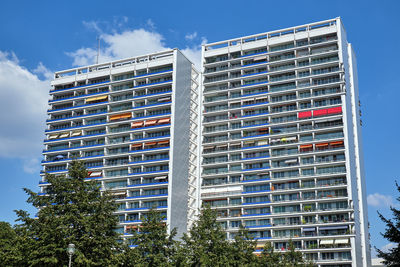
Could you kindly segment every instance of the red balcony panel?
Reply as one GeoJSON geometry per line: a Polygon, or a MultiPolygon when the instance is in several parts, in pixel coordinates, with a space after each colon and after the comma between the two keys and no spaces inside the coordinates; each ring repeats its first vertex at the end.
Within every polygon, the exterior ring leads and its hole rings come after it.
{"type": "Polygon", "coordinates": [[[334,108],[329,108],[328,110],[328,114],[338,114],[342,113],[342,107],[336,107],[334,108]]]}
{"type": "Polygon", "coordinates": [[[314,110],[313,112],[313,116],[323,116],[328,114],[328,109],[321,109],[319,110],[314,110]]]}
{"type": "Polygon", "coordinates": [[[298,112],[298,119],[305,118],[310,118],[312,115],[311,111],[306,111],[304,112],[298,112]]]}

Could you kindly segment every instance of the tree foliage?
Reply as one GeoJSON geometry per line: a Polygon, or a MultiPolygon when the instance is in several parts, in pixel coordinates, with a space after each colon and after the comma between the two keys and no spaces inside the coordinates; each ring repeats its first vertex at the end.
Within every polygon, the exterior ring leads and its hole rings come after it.
{"type": "MultiPolygon", "coordinates": [[[[393,214],[393,218],[389,219],[385,218],[382,214],[378,212],[380,218],[386,225],[385,233],[381,233],[383,237],[395,245],[393,248],[391,248],[386,252],[379,249],[375,248],[378,252],[377,256],[384,259],[383,263],[387,266],[400,266],[400,209],[396,209],[395,207],[390,207],[393,214]]],[[[400,192],[400,187],[396,181],[396,188],[400,192]]],[[[400,202],[400,196],[396,200],[400,202]]]]}
{"type": "Polygon", "coordinates": [[[76,251],[73,257],[73,266],[149,266],[166,267],[173,266],[188,267],[231,266],[235,267],[244,266],[252,267],[257,266],[275,267],[312,266],[304,262],[302,253],[295,251],[293,243],[289,241],[289,250],[282,253],[274,251],[270,243],[266,244],[260,256],[255,256],[256,241],[249,233],[245,227],[241,226],[235,234],[233,240],[227,240],[227,235],[222,226],[218,221],[216,211],[207,206],[203,208],[190,230],[178,242],[175,228],[168,233],[168,227],[160,212],[152,209],[142,217],[142,224],[134,231],[129,243],[119,243],[120,236],[115,230],[118,222],[117,217],[113,214],[116,210],[116,205],[111,195],[107,192],[101,192],[99,185],[96,181],[86,181],[87,173],[82,162],[73,161],[69,170],[67,177],[63,176],[45,175],[49,185],[46,189],[46,195],[38,194],[28,189],[24,189],[30,197],[26,200],[39,210],[37,216],[33,218],[25,211],[17,210],[18,219],[21,223],[11,227],[8,223],[0,222],[0,258],[1,266],[66,266],[68,262],[68,255],[65,250],[71,242],[76,245],[76,251]]]}
{"type": "Polygon", "coordinates": [[[247,229],[241,225],[240,225],[238,233],[236,234],[232,243],[230,244],[231,248],[232,262],[232,266],[238,266],[236,267],[245,266],[257,266],[257,257],[254,253],[256,248],[257,241],[249,234],[247,229]]]}
{"type": "Polygon", "coordinates": [[[127,254],[127,258],[126,265],[149,267],[174,266],[174,255],[176,254],[178,247],[178,242],[174,240],[176,233],[176,229],[172,229],[170,234],[168,235],[167,226],[162,215],[158,212],[152,209],[143,217],[143,223],[140,225],[139,230],[133,233],[132,243],[135,248],[130,250],[127,254]]]}
{"type": "Polygon", "coordinates": [[[209,207],[205,207],[200,214],[198,220],[194,222],[194,223],[188,234],[184,234],[182,248],[186,256],[186,260],[183,264],[187,266],[229,266],[231,259],[231,251],[229,243],[226,239],[226,234],[223,230],[221,225],[216,222],[216,212],[209,207]]]}
{"type": "Polygon", "coordinates": [[[304,258],[302,253],[296,250],[292,240],[289,240],[288,250],[284,252],[275,252],[273,248],[272,243],[268,242],[265,244],[259,260],[259,266],[268,267],[310,267],[315,266],[311,262],[307,262],[304,258]]]}
{"type": "Polygon", "coordinates": [[[15,263],[22,264],[24,263],[23,259],[23,255],[18,248],[17,245],[19,242],[19,237],[16,231],[9,223],[5,222],[0,222],[0,261],[3,266],[14,266],[15,263]]]}
{"type": "Polygon", "coordinates": [[[50,184],[45,195],[40,195],[28,189],[24,189],[29,196],[28,203],[39,209],[37,218],[31,218],[27,212],[21,210],[17,211],[18,219],[22,223],[18,228],[27,248],[33,246],[28,252],[27,258],[29,266],[61,266],[68,263],[68,256],[65,250],[70,242],[76,245],[76,251],[72,261],[81,266],[107,266],[112,263],[113,255],[118,247],[118,235],[114,230],[117,224],[117,218],[111,214],[116,210],[116,206],[108,192],[102,193],[96,181],[84,181],[88,174],[82,162],[73,161],[68,173],[68,177],[63,176],[57,177],[47,174],[46,179],[50,184]]]}

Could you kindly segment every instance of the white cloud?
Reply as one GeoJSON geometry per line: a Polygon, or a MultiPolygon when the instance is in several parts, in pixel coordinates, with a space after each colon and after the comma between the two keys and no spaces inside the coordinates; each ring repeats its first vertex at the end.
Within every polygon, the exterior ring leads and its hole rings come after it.
{"type": "Polygon", "coordinates": [[[42,75],[45,80],[51,80],[53,77],[53,72],[48,69],[48,68],[44,66],[42,62],[39,62],[38,66],[33,70],[33,73],[35,73],[39,75],[42,75]]]}
{"type": "Polygon", "coordinates": [[[197,70],[200,71],[201,67],[201,46],[196,46],[190,48],[188,47],[184,49],[181,50],[183,54],[185,54],[188,58],[190,60],[194,63],[197,70]]]}
{"type": "Polygon", "coordinates": [[[377,193],[372,194],[368,195],[367,199],[368,205],[375,207],[386,207],[395,206],[392,196],[388,195],[384,195],[377,193]]]}
{"type": "Polygon", "coordinates": [[[154,30],[156,27],[155,28],[155,23],[150,19],[149,18],[146,22],[147,26],[151,28],[150,29],[154,30]]]}
{"type": "MultiPolygon", "coordinates": [[[[371,255],[373,264],[378,265],[379,262],[380,264],[383,260],[382,258],[378,258],[377,253],[377,252],[375,249],[371,249],[371,255]]],[[[382,251],[386,253],[389,252],[390,249],[398,247],[397,246],[397,244],[393,243],[389,243],[379,248],[382,251]]]]}
{"type": "MultiPolygon", "coordinates": [[[[120,32],[111,29],[111,33],[104,33],[100,27],[98,22],[84,22],[84,24],[88,29],[92,29],[99,33],[100,33],[101,43],[99,63],[119,59],[153,53],[169,49],[171,49],[165,44],[163,35],[155,31],[155,24],[149,19],[146,24],[151,29],[149,30],[143,28],[127,30],[120,32]]],[[[72,58],[74,66],[80,66],[94,64],[96,61],[97,50],[95,48],[83,47],[72,52],[65,53],[72,58]]],[[[200,70],[201,45],[207,41],[204,37],[201,38],[201,44],[189,46],[181,50],[200,70]]],[[[197,38],[197,33],[195,32],[184,37],[191,41],[197,38]]]]}
{"type": "MultiPolygon", "coordinates": [[[[102,42],[100,51],[99,62],[104,62],[116,59],[131,57],[157,52],[168,49],[163,42],[163,37],[159,33],[148,31],[144,29],[134,29],[136,30],[125,31],[121,33],[105,34],[100,35],[102,42]]],[[[73,65],[78,66],[93,64],[95,63],[97,53],[96,49],[85,47],[87,48],[81,48],[73,52],[69,52],[66,54],[73,58],[73,65]]]]}
{"type": "Polygon", "coordinates": [[[130,31],[126,31],[120,34],[117,33],[113,34],[106,34],[101,37],[107,45],[105,49],[105,54],[111,57],[116,58],[122,58],[141,55],[145,54],[152,53],[168,49],[163,42],[163,38],[162,35],[156,32],[151,32],[144,29],[137,29],[130,31]]]}
{"type": "Polygon", "coordinates": [[[99,33],[102,33],[101,27],[100,27],[98,22],[94,21],[84,21],[82,22],[84,26],[88,29],[91,29],[99,33]]]}
{"type": "Polygon", "coordinates": [[[25,172],[30,174],[39,173],[40,169],[40,162],[38,158],[31,158],[27,159],[24,159],[23,162],[23,169],[25,172]]]}
{"type": "Polygon", "coordinates": [[[47,80],[41,80],[35,73],[42,75],[49,79],[50,72],[42,63],[32,72],[21,66],[15,54],[0,51],[0,120],[1,124],[0,131],[0,157],[21,159],[25,162],[24,171],[32,172],[34,162],[40,156],[44,134],[48,93],[50,82],[47,80]]]}
{"type": "Polygon", "coordinates": [[[381,251],[386,253],[390,251],[389,250],[397,247],[397,244],[393,243],[389,243],[385,245],[380,248],[381,251]]]}
{"type": "Polygon", "coordinates": [[[190,40],[190,41],[194,40],[197,36],[197,32],[193,32],[192,34],[187,34],[185,37],[186,40],[190,40]]]}
{"type": "MultiPolygon", "coordinates": [[[[73,63],[71,63],[75,66],[81,66],[93,64],[96,62],[96,58],[97,52],[95,49],[89,48],[81,48],[73,52],[67,52],[67,55],[73,58],[73,63]]],[[[103,59],[98,62],[103,62],[107,60],[103,59]]]]}

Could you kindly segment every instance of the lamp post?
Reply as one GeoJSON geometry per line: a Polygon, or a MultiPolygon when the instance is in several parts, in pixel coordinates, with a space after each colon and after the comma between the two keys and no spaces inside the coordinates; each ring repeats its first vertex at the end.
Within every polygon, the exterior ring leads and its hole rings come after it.
{"type": "Polygon", "coordinates": [[[71,263],[72,257],[75,252],[75,245],[71,243],[71,244],[68,245],[67,252],[69,256],[69,265],[67,266],[71,267],[71,263]]]}

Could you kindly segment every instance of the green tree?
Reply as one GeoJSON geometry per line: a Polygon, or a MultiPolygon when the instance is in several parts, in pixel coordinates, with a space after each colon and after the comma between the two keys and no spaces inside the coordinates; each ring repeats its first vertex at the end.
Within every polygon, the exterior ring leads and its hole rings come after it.
{"type": "Polygon", "coordinates": [[[232,262],[230,243],[226,239],[226,234],[219,223],[216,220],[216,212],[208,207],[202,209],[198,219],[194,223],[188,234],[184,234],[183,238],[182,251],[179,253],[187,256],[181,264],[183,266],[202,266],[206,267],[211,266],[231,266],[232,262]]]}
{"type": "Polygon", "coordinates": [[[39,209],[37,218],[31,218],[27,212],[20,210],[16,212],[22,224],[17,227],[24,246],[28,248],[25,255],[30,266],[62,266],[68,264],[68,256],[65,250],[70,242],[76,245],[76,251],[72,261],[78,266],[108,266],[112,264],[114,254],[118,252],[119,246],[117,241],[119,236],[114,230],[117,224],[117,219],[112,213],[117,209],[110,193],[100,191],[100,187],[96,181],[84,181],[88,174],[82,161],[73,161],[68,172],[68,177],[62,176],[46,175],[46,179],[50,184],[46,189],[46,195],[40,195],[28,189],[24,189],[29,196],[28,203],[39,209]]]}
{"type": "Polygon", "coordinates": [[[5,222],[0,222],[0,261],[3,266],[14,266],[17,264],[21,266],[27,263],[24,259],[24,256],[18,248],[19,248],[20,239],[16,231],[9,223],[5,222]]]}
{"type": "Polygon", "coordinates": [[[300,251],[296,251],[295,248],[294,244],[292,240],[289,240],[289,244],[287,252],[283,253],[282,258],[282,260],[283,266],[292,267],[305,267],[312,266],[312,264],[305,261],[303,255],[300,251]]]}
{"type": "Polygon", "coordinates": [[[272,243],[267,242],[264,247],[259,260],[260,266],[269,267],[312,267],[314,264],[305,261],[303,255],[300,251],[296,251],[294,244],[291,239],[289,241],[288,251],[282,252],[275,252],[272,243]]]}
{"type": "Polygon", "coordinates": [[[268,267],[278,267],[282,266],[281,263],[281,254],[274,251],[274,250],[273,246],[271,242],[267,242],[264,246],[260,256],[259,259],[259,266],[268,267]]]}
{"type": "Polygon", "coordinates": [[[126,266],[147,266],[151,267],[162,266],[174,266],[174,257],[176,253],[178,244],[174,239],[176,235],[176,229],[173,229],[169,235],[168,232],[166,223],[163,221],[164,217],[157,211],[152,209],[143,217],[143,222],[140,226],[138,231],[134,232],[134,236],[131,240],[136,247],[127,252],[126,261],[126,266]]]}
{"type": "Polygon", "coordinates": [[[233,261],[231,266],[257,266],[257,257],[254,253],[257,243],[255,239],[249,234],[247,229],[240,225],[238,233],[235,236],[233,241],[230,245],[231,249],[231,253],[233,261]]]}
{"type": "Polygon", "coordinates": [[[11,266],[12,262],[10,262],[10,255],[13,254],[13,247],[17,240],[17,235],[14,230],[9,223],[5,222],[0,222],[0,262],[5,265],[7,266],[11,266]]]}
{"type": "MultiPolygon", "coordinates": [[[[395,245],[394,247],[389,249],[387,253],[375,247],[378,253],[377,256],[384,259],[383,263],[387,266],[400,266],[400,209],[396,209],[395,207],[390,207],[393,214],[393,218],[389,219],[385,218],[379,211],[378,214],[380,218],[386,225],[385,233],[381,234],[383,237],[395,245]]],[[[400,192],[400,187],[396,180],[396,186],[398,191],[400,192]]],[[[400,196],[395,199],[400,202],[400,196]]]]}

